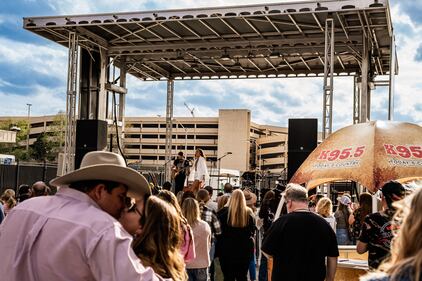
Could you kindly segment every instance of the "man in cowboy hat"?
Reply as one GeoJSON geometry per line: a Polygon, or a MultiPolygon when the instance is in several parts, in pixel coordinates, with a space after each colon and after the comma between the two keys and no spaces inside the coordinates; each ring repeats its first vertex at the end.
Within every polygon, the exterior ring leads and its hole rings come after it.
{"type": "Polygon", "coordinates": [[[111,152],[95,151],[85,155],[79,169],[52,180],[51,185],[60,187],[55,196],[38,197],[25,201],[14,208],[0,228],[0,251],[2,255],[0,266],[0,274],[2,280],[15,281],[50,280],[159,280],[151,268],[145,268],[136,257],[131,248],[132,237],[123,228],[117,220],[125,206],[127,195],[138,198],[150,192],[146,179],[136,171],[128,168],[122,156],[111,152]]]}

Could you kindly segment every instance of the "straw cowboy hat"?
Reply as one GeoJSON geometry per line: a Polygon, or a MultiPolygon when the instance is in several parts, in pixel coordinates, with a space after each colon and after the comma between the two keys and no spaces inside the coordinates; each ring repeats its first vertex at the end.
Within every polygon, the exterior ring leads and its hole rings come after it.
{"type": "Polygon", "coordinates": [[[80,168],[65,175],[56,178],[50,181],[50,185],[55,186],[59,186],[68,185],[74,182],[90,180],[103,180],[121,183],[128,187],[128,197],[139,198],[146,194],[150,194],[150,187],[145,177],[136,171],[126,166],[126,164],[122,156],[115,153],[103,151],[94,151],[88,153],[83,157],[80,168]]]}

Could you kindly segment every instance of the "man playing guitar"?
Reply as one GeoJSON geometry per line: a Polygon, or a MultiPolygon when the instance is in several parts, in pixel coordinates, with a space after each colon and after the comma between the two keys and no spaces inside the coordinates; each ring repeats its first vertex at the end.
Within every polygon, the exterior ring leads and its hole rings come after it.
{"type": "Polygon", "coordinates": [[[173,164],[172,171],[172,179],[174,179],[175,183],[175,194],[176,194],[180,191],[182,191],[185,183],[186,178],[189,173],[190,169],[190,165],[189,161],[185,159],[183,152],[179,152],[177,157],[173,164]]]}

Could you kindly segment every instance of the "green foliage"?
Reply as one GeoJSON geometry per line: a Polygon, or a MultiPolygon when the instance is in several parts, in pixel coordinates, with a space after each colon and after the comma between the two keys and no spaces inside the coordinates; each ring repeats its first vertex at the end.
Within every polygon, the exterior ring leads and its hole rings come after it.
{"type": "Polygon", "coordinates": [[[20,160],[55,161],[60,151],[64,146],[65,116],[63,113],[59,113],[54,119],[52,123],[48,125],[49,131],[40,134],[35,142],[29,147],[29,151],[26,151],[26,144],[28,128],[28,122],[24,120],[16,121],[12,120],[0,121],[0,129],[5,130],[9,130],[14,126],[21,129],[17,133],[17,140],[16,144],[12,144],[0,143],[0,154],[8,154],[15,155],[16,159],[20,160]]]}

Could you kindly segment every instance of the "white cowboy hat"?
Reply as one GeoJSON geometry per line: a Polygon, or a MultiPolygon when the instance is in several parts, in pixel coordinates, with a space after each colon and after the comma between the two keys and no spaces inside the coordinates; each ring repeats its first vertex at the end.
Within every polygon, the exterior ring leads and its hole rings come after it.
{"type": "Polygon", "coordinates": [[[50,185],[55,186],[59,186],[68,185],[74,182],[90,180],[103,180],[121,183],[128,187],[128,196],[137,199],[141,197],[145,194],[150,194],[150,187],[145,177],[133,169],[126,166],[126,164],[122,156],[115,153],[103,151],[94,151],[86,154],[83,158],[81,162],[80,168],[65,175],[56,178],[50,181],[50,185]]]}

